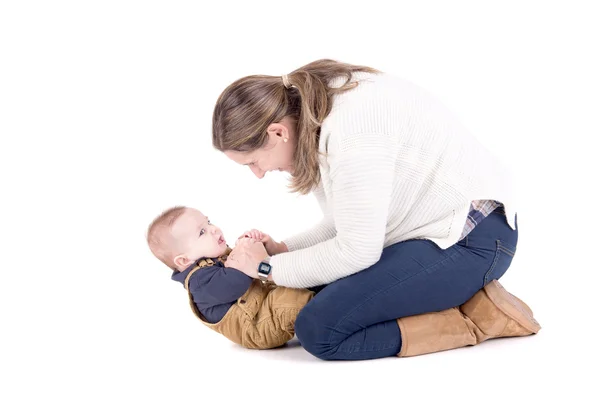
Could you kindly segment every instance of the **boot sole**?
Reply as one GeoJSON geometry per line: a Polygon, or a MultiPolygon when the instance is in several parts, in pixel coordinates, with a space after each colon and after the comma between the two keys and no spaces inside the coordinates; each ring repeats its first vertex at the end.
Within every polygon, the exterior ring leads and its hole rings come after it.
{"type": "Polygon", "coordinates": [[[533,333],[536,333],[542,328],[533,316],[530,308],[519,299],[509,293],[497,280],[494,280],[484,287],[484,291],[492,302],[503,312],[518,323],[527,330],[533,333]]]}

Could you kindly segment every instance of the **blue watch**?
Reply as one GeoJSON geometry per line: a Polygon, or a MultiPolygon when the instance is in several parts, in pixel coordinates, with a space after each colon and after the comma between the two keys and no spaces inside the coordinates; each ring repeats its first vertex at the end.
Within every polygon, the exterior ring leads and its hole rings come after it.
{"type": "Polygon", "coordinates": [[[259,279],[263,282],[266,282],[268,279],[268,275],[271,273],[272,267],[271,265],[265,262],[261,262],[258,267],[258,275],[259,279]]]}

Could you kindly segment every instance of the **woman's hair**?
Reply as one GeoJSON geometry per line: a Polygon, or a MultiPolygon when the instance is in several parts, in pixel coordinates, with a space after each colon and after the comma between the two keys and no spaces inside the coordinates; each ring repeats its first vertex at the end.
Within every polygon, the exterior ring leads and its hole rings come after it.
{"type": "Polygon", "coordinates": [[[297,69],[283,78],[279,76],[253,75],[242,78],[233,83],[225,89],[218,99],[213,114],[213,146],[220,151],[231,151],[248,152],[256,150],[264,146],[268,138],[267,129],[270,124],[279,122],[286,116],[290,117],[296,125],[297,143],[293,164],[294,171],[290,187],[294,193],[308,194],[320,181],[318,148],[321,124],[331,111],[333,95],[355,88],[358,83],[350,81],[354,72],[378,73],[379,71],[369,67],[346,64],[332,60],[324,59],[315,61],[297,69]],[[332,88],[327,85],[331,80],[338,77],[345,77],[346,81],[340,88],[332,88]]]}

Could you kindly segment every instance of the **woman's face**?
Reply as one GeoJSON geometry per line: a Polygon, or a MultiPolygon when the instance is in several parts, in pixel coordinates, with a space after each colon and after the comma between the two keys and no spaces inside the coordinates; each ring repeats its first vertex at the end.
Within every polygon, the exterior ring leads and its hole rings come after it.
{"type": "Polygon", "coordinates": [[[293,174],[293,161],[297,140],[293,121],[286,117],[281,122],[271,124],[267,131],[268,139],[265,145],[261,148],[250,152],[226,151],[224,152],[227,157],[241,165],[247,165],[258,178],[262,179],[267,172],[276,171],[284,171],[293,174]]]}

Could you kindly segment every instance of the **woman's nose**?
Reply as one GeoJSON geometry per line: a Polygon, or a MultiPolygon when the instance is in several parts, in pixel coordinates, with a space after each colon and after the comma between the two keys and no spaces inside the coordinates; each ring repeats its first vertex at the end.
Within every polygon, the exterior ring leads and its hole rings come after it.
{"type": "Polygon", "coordinates": [[[252,166],[250,167],[252,171],[257,177],[257,178],[261,179],[265,176],[265,172],[263,170],[256,166],[252,166]]]}

